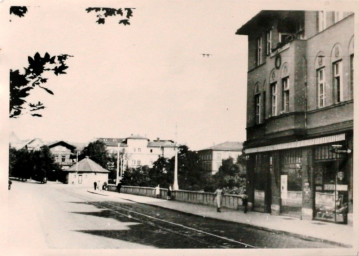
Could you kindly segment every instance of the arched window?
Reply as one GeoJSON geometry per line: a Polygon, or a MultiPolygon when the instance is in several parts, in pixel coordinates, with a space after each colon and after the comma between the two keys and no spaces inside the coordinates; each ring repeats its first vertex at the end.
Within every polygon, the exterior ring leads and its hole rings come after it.
{"type": "Polygon", "coordinates": [[[315,59],[316,77],[316,81],[317,101],[317,107],[320,108],[325,107],[326,103],[326,90],[325,71],[325,56],[323,52],[319,52],[316,57],[315,59]]]}
{"type": "Polygon", "coordinates": [[[334,102],[337,103],[341,102],[344,100],[343,87],[343,74],[342,68],[343,70],[342,57],[342,50],[339,44],[335,44],[333,48],[331,54],[332,70],[333,78],[333,82],[334,102]]]}

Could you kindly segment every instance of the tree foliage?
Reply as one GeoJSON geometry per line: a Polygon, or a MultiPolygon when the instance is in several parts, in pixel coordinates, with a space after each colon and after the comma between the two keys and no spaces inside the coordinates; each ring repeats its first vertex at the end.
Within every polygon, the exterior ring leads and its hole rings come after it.
{"type": "Polygon", "coordinates": [[[9,153],[9,176],[18,178],[22,180],[26,180],[30,178],[42,182],[46,179],[53,180],[57,180],[61,174],[61,169],[58,164],[55,163],[54,158],[51,152],[47,146],[44,146],[39,149],[41,150],[33,151],[29,151],[23,148],[24,149],[17,150],[13,148],[10,148],[9,153]]]}
{"type": "Polygon", "coordinates": [[[33,57],[29,56],[28,59],[29,65],[23,71],[10,69],[10,118],[16,118],[23,114],[23,110],[27,109],[31,116],[41,117],[41,115],[37,112],[45,108],[42,102],[27,102],[26,98],[30,95],[31,89],[40,88],[52,95],[55,93],[51,90],[43,85],[49,80],[45,75],[47,73],[52,73],[56,75],[66,74],[65,70],[69,67],[66,64],[66,60],[72,56],[67,54],[63,54],[56,56],[52,56],[48,53],[45,53],[43,57],[37,52],[33,57]]]}
{"type": "Polygon", "coordinates": [[[87,156],[100,165],[104,168],[107,168],[108,158],[108,152],[106,148],[106,146],[103,141],[97,140],[89,143],[83,150],[79,156],[79,160],[81,160],[87,156]]]}
{"type": "Polygon", "coordinates": [[[24,17],[28,10],[26,6],[11,6],[10,9],[10,15],[15,15],[21,18],[22,17],[24,17]]]}
{"type": "Polygon", "coordinates": [[[234,159],[230,157],[229,159],[222,160],[222,164],[219,169],[217,173],[210,178],[206,187],[205,191],[214,191],[218,187],[223,187],[226,193],[236,193],[234,194],[242,193],[245,188],[246,184],[246,176],[245,171],[244,158],[240,156],[237,160],[237,162],[234,162],[234,159]]]}
{"type": "Polygon", "coordinates": [[[117,8],[97,7],[90,7],[86,9],[87,13],[93,12],[97,13],[97,18],[96,22],[99,24],[105,24],[106,18],[109,17],[116,16],[120,16],[121,18],[118,23],[123,25],[125,26],[130,25],[130,19],[133,15],[133,10],[136,8],[121,8],[115,9],[117,8]]]}

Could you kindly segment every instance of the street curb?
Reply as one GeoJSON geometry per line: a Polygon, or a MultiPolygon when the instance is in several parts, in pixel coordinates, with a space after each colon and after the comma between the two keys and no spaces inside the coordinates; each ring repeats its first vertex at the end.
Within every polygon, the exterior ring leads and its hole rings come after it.
{"type": "MultiPolygon", "coordinates": [[[[246,223],[223,219],[217,217],[205,216],[200,215],[195,213],[182,211],[182,210],[167,208],[167,207],[149,203],[135,201],[130,199],[122,198],[120,198],[128,201],[135,202],[141,204],[145,204],[160,208],[182,213],[193,216],[201,217],[210,219],[215,220],[219,220],[231,223],[239,224],[245,226],[245,227],[254,228],[261,230],[278,234],[282,234],[287,235],[305,240],[317,242],[322,242],[337,246],[348,248],[353,248],[353,246],[351,245],[329,240],[301,234],[291,232],[287,231],[273,229],[269,228],[246,223]]],[[[99,193],[92,192],[92,193],[99,194],[99,193]]],[[[108,192],[112,192],[114,191],[110,191],[108,192]]],[[[128,193],[124,193],[122,194],[126,194],[128,193]]],[[[102,194],[100,195],[104,195],[106,194],[102,194]]],[[[128,194],[131,195],[133,194],[128,194]]],[[[134,195],[137,196],[139,195],[134,195]]],[[[179,202],[181,201],[176,201],[179,202]]]]}
{"type": "Polygon", "coordinates": [[[104,196],[110,196],[99,192],[87,190],[88,193],[96,194],[104,196]]]}

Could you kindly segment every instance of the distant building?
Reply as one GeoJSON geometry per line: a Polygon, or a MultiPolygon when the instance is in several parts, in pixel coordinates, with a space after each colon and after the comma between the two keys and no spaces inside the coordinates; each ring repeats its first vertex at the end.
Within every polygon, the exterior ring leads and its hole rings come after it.
{"type": "Polygon", "coordinates": [[[207,171],[211,172],[211,174],[214,174],[218,172],[219,168],[222,164],[222,160],[224,160],[230,158],[230,157],[234,159],[234,162],[236,162],[238,157],[242,154],[243,144],[239,142],[225,142],[205,149],[199,150],[198,153],[201,163],[203,169],[207,171]]]}
{"type": "Polygon", "coordinates": [[[106,146],[110,154],[117,155],[117,151],[120,151],[120,156],[124,163],[124,167],[130,168],[134,168],[142,166],[147,166],[152,167],[154,162],[160,157],[172,158],[175,154],[175,149],[176,145],[174,141],[170,140],[162,140],[158,138],[152,141],[145,137],[137,135],[132,135],[126,138],[98,138],[98,140],[103,142],[106,146]]]}
{"type": "Polygon", "coordinates": [[[59,164],[62,169],[66,169],[73,165],[76,161],[76,147],[70,144],[63,141],[57,141],[59,142],[52,143],[48,145],[49,148],[51,152],[55,159],[55,162],[59,164]]]}
{"type": "Polygon", "coordinates": [[[29,151],[35,151],[40,150],[41,147],[46,145],[41,139],[37,138],[30,140],[24,143],[26,144],[22,145],[22,148],[26,148],[29,151]]]}
{"type": "Polygon", "coordinates": [[[354,73],[354,12],[322,11],[261,11],[239,29],[236,34],[248,36],[247,124],[247,138],[244,144],[244,152],[248,158],[247,162],[249,203],[255,211],[294,216],[303,219],[312,219],[343,223],[351,222],[353,210],[353,103],[354,73]]]}
{"type": "Polygon", "coordinates": [[[86,157],[71,167],[67,169],[63,169],[63,171],[66,174],[65,183],[73,185],[92,186],[96,182],[98,186],[102,186],[105,182],[108,183],[108,177],[109,171],[105,169],[95,162],[88,157],[86,157]]]}

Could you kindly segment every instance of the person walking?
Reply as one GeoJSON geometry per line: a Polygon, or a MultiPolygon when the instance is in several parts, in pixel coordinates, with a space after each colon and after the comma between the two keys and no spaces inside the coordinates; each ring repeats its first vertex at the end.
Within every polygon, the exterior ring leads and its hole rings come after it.
{"type": "Polygon", "coordinates": [[[97,182],[95,180],[94,185],[94,190],[98,189],[97,188],[97,182]]]}
{"type": "Polygon", "coordinates": [[[219,186],[214,193],[215,197],[216,204],[217,208],[217,212],[221,212],[221,202],[223,191],[221,186],[219,186]]]}
{"type": "Polygon", "coordinates": [[[159,185],[155,187],[155,192],[156,198],[160,198],[160,185],[159,185]]]}
{"type": "Polygon", "coordinates": [[[121,191],[121,189],[122,185],[120,181],[117,185],[117,190],[119,194],[121,191]]]}
{"type": "Polygon", "coordinates": [[[244,213],[247,213],[248,207],[248,197],[246,191],[246,190],[243,191],[242,200],[242,204],[244,208],[244,213]]]}
{"type": "Polygon", "coordinates": [[[11,190],[12,181],[9,179],[8,184],[8,190],[11,190]]]}
{"type": "Polygon", "coordinates": [[[172,192],[172,188],[170,184],[167,191],[167,200],[171,200],[172,192]]]}

